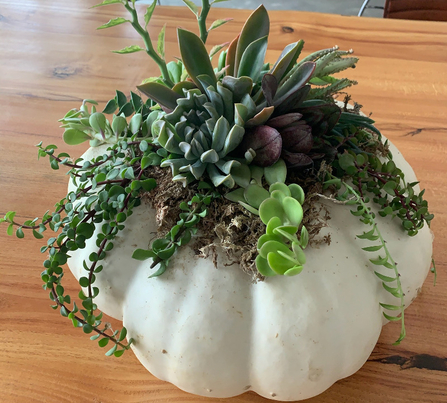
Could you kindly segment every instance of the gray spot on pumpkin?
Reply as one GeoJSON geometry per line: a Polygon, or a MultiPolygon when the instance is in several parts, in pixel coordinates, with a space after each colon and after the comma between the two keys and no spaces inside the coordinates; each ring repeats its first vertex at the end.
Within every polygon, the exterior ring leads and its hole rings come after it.
{"type": "Polygon", "coordinates": [[[288,33],[293,33],[294,31],[295,30],[291,27],[287,26],[283,26],[282,29],[283,32],[288,33]]]}
{"type": "Polygon", "coordinates": [[[323,370],[320,368],[311,368],[310,366],[308,377],[310,381],[315,382],[322,376],[323,370]]]}

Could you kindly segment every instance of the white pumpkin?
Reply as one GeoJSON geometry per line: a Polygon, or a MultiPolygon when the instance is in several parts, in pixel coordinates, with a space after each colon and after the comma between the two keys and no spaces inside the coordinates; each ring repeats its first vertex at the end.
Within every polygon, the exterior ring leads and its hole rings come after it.
{"type": "MultiPolygon", "coordinates": [[[[185,247],[172,259],[168,269],[161,277],[149,279],[151,261],[140,262],[131,258],[135,248],[147,248],[156,231],[155,212],[147,205],[138,206],[126,222],[126,228],[114,241],[115,246],[104,262],[105,269],[98,274],[95,284],[101,291],[95,302],[106,314],[123,321],[128,330],[128,337],[135,338],[134,352],[143,365],[155,376],[193,394],[214,397],[231,397],[251,390],[267,398],[284,401],[306,399],[321,393],[338,380],[354,373],[364,364],[372,351],[386,322],[379,303],[397,304],[397,300],[385,290],[373,271],[379,269],[368,261],[373,255],[360,249],[372,243],[355,238],[368,228],[349,213],[349,206],[320,201],[329,209],[331,218],[321,234],[331,234],[332,244],[306,250],[307,262],[302,273],[294,277],[277,276],[255,284],[236,264],[227,267],[223,257],[219,259],[218,269],[210,259],[196,258],[190,248],[185,247]]],[[[432,252],[432,236],[427,225],[414,237],[410,237],[403,231],[399,220],[384,219],[377,216],[378,225],[400,270],[406,306],[415,298],[428,273],[432,252]]],[[[69,261],[70,268],[78,279],[83,272],[82,263],[96,248],[93,236],[84,250],[77,251],[69,261]]],[[[396,165],[402,169],[409,183],[416,180],[414,172],[396,148],[391,145],[396,165]]],[[[104,152],[104,148],[88,150],[82,157],[88,159],[104,152]]]]}

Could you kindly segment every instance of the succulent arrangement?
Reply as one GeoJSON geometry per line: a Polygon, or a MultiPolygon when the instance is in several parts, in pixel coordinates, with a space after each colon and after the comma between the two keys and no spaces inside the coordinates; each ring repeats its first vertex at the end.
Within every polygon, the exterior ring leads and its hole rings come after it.
{"type": "Polygon", "coordinates": [[[133,45],[115,52],[122,54],[144,51],[159,65],[161,76],[148,78],[128,97],[119,90],[100,113],[94,100],[85,100],[80,108],[70,110],[60,121],[64,129],[63,140],[72,146],[88,141],[91,147],[107,145],[107,152],[91,160],[73,159],[55,145],[38,145],[38,157],[48,157],[52,168],[68,167],[71,179],[77,188],[58,202],[53,212],[48,211],[40,218],[20,223],[15,220],[15,212],[10,211],[0,221],[8,224],[7,233],[22,239],[27,228],[40,240],[48,229],[55,233],[40,250],[46,257],[41,278],[55,309],[86,333],[93,333],[101,347],[112,346],[105,354],[119,356],[130,347],[132,339],[125,342],[127,330],[113,331],[104,323],[95,303],[99,290],[95,285],[95,274],[107,269],[107,254],[113,247],[114,238],[125,228],[126,220],[143,201],[145,195],[160,186],[156,178],[162,172],[183,187],[185,198],[178,203],[179,213],[175,223],[145,249],[135,249],[133,257],[139,260],[152,259],[153,276],[160,276],[168,269],[170,260],[177,250],[201,235],[202,224],[214,203],[233,203],[244,209],[248,215],[261,221],[265,232],[258,237],[253,265],[259,273],[258,278],[281,275],[294,276],[306,269],[305,249],[311,239],[303,205],[317,195],[344,203],[365,225],[365,232],[356,236],[372,242],[364,250],[371,253],[371,263],[390,269],[389,277],[376,272],[386,290],[396,297],[396,304],[382,306],[396,312],[396,317],[383,313],[387,319],[401,322],[400,342],[405,335],[403,293],[397,268],[370,208],[371,204],[378,204],[380,216],[398,219],[409,236],[415,236],[424,225],[430,225],[432,218],[422,192],[415,192],[416,183],[407,183],[373,120],[359,113],[359,105],[352,109],[334,99],[356,81],[334,75],[355,66],[358,59],[352,56],[352,50],[343,51],[334,46],[302,57],[303,40],[287,45],[273,65],[265,62],[269,32],[269,17],[263,5],[253,12],[240,33],[231,43],[218,46],[208,51],[205,45],[208,34],[230,20],[216,20],[207,29],[206,20],[211,4],[224,0],[203,0],[201,12],[191,0],[183,0],[198,19],[200,35],[183,29],[177,31],[181,59],[166,64],[164,50],[165,28],[161,31],[155,48],[147,29],[157,1],[148,6],[141,23],[134,0],[105,0],[99,6],[122,4],[131,18],[115,18],[98,28],[103,29],[126,23],[131,24],[143,39],[144,47],[133,45]],[[86,247],[86,240],[96,236],[97,250],[84,263],[85,275],[80,278],[79,307],[65,291],[62,285],[64,265],[72,252],[86,247]],[[320,193],[309,194],[309,190],[316,187],[320,193]],[[213,58],[220,52],[217,64],[213,58]]]}

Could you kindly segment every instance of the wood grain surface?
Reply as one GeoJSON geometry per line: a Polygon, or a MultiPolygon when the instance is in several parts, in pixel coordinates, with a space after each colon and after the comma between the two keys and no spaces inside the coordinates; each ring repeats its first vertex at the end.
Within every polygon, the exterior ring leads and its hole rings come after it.
{"type": "MultiPolygon", "coordinates": [[[[353,48],[360,61],[357,68],[348,74],[361,83],[350,91],[367,113],[372,112],[378,126],[400,149],[416,171],[435,217],[432,226],[435,236],[435,255],[439,282],[433,288],[433,276],[429,275],[420,295],[406,312],[407,337],[399,347],[391,345],[399,333],[398,325],[387,325],[370,359],[358,373],[337,383],[326,392],[307,402],[447,402],[447,250],[447,216],[445,210],[447,193],[447,23],[372,19],[297,12],[271,12],[271,31],[268,60],[274,61],[285,45],[301,38],[306,40],[305,53],[338,44],[343,49],[353,48]]],[[[120,5],[90,9],[95,0],[62,1],[48,0],[0,1],[0,214],[15,209],[19,221],[41,215],[65,195],[66,177],[64,171],[52,172],[47,160],[37,162],[36,143],[57,144],[64,148],[58,121],[70,108],[78,107],[84,98],[96,99],[103,106],[118,88],[127,93],[145,78],[157,73],[156,65],[142,52],[130,55],[116,55],[109,51],[141,42],[130,26],[125,25],[96,32],[96,27],[117,16],[126,16],[120,5]]],[[[41,289],[42,256],[39,251],[41,243],[28,237],[21,241],[5,235],[6,226],[1,228],[0,239],[0,402],[104,402],[217,402],[225,399],[207,399],[187,394],[149,374],[130,352],[119,359],[106,357],[93,341],[51,309],[47,293],[41,289]]],[[[167,59],[178,56],[175,34],[176,26],[198,31],[193,16],[186,8],[168,8],[158,7],[150,25],[150,31],[154,38],[167,22],[167,59]]],[[[249,11],[214,9],[209,20],[231,16],[235,20],[210,35],[208,47],[230,40],[237,34],[249,11]]],[[[252,393],[247,393],[226,402],[255,402],[268,401],[252,393]]],[[[78,285],[68,273],[65,280],[67,293],[75,295],[78,285]]],[[[86,146],[70,147],[70,155],[79,155],[86,146]]]]}

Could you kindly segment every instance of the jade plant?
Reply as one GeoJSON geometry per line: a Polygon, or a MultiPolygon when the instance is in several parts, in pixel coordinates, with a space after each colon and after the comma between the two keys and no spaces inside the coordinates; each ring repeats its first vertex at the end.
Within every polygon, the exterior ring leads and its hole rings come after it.
{"type": "Polygon", "coordinates": [[[392,155],[372,119],[360,114],[358,105],[352,110],[333,99],[356,82],[347,78],[336,78],[336,74],[355,66],[358,59],[352,56],[352,50],[343,51],[335,47],[321,50],[301,58],[304,40],[287,45],[273,65],[265,62],[269,33],[269,17],[263,5],[254,11],[234,41],[206,50],[206,39],[212,31],[231,20],[217,20],[207,27],[206,19],[212,3],[203,0],[201,12],[191,0],[183,0],[198,19],[200,35],[181,29],[177,30],[181,60],[165,63],[164,27],[155,46],[147,29],[156,5],[155,1],[148,6],[142,20],[138,15],[135,0],[105,0],[97,6],[120,4],[129,12],[130,18],[115,18],[98,28],[103,29],[126,23],[130,24],[142,38],[144,46],[132,45],[115,52],[123,54],[145,51],[160,68],[160,76],[148,78],[128,97],[119,90],[99,113],[94,100],[85,100],[79,109],[72,109],[61,119],[64,141],[71,146],[88,141],[92,147],[107,145],[107,152],[91,160],[73,159],[66,152],[58,153],[56,145],[38,145],[38,157],[48,157],[53,170],[64,165],[77,188],[56,204],[55,210],[44,214],[42,218],[19,223],[11,210],[0,221],[8,224],[7,233],[22,238],[27,228],[40,240],[47,229],[55,233],[40,250],[46,255],[41,278],[55,309],[86,333],[94,332],[100,346],[112,345],[106,355],[121,356],[132,342],[124,343],[127,330],[113,331],[104,323],[95,303],[99,290],[95,285],[95,275],[107,267],[105,260],[116,236],[124,229],[127,219],[148,193],[166,184],[160,177],[180,186],[178,203],[171,214],[177,214],[171,226],[145,249],[136,249],[132,257],[139,260],[152,259],[153,276],[162,276],[178,249],[200,237],[210,219],[213,206],[238,206],[264,228],[253,247],[256,253],[252,263],[258,270],[258,279],[276,275],[294,276],[305,270],[306,258],[304,250],[312,241],[303,207],[316,194],[308,195],[309,190],[316,187],[342,202],[353,206],[352,213],[372,228],[358,237],[380,243],[364,248],[366,252],[383,254],[370,260],[393,271],[391,277],[377,274],[386,290],[397,298],[396,305],[383,306],[399,313],[393,317],[384,313],[387,319],[401,321],[402,329],[398,342],[405,336],[402,290],[396,265],[380,232],[370,205],[377,204],[381,216],[399,219],[408,236],[413,236],[432,220],[423,192],[415,192],[415,183],[407,183],[401,170],[395,166],[392,155]],[[83,264],[86,274],[79,279],[81,308],[62,287],[64,265],[72,251],[85,248],[87,240],[94,237],[98,248],[83,264]],[[217,64],[214,57],[220,52],[217,64]]]}

